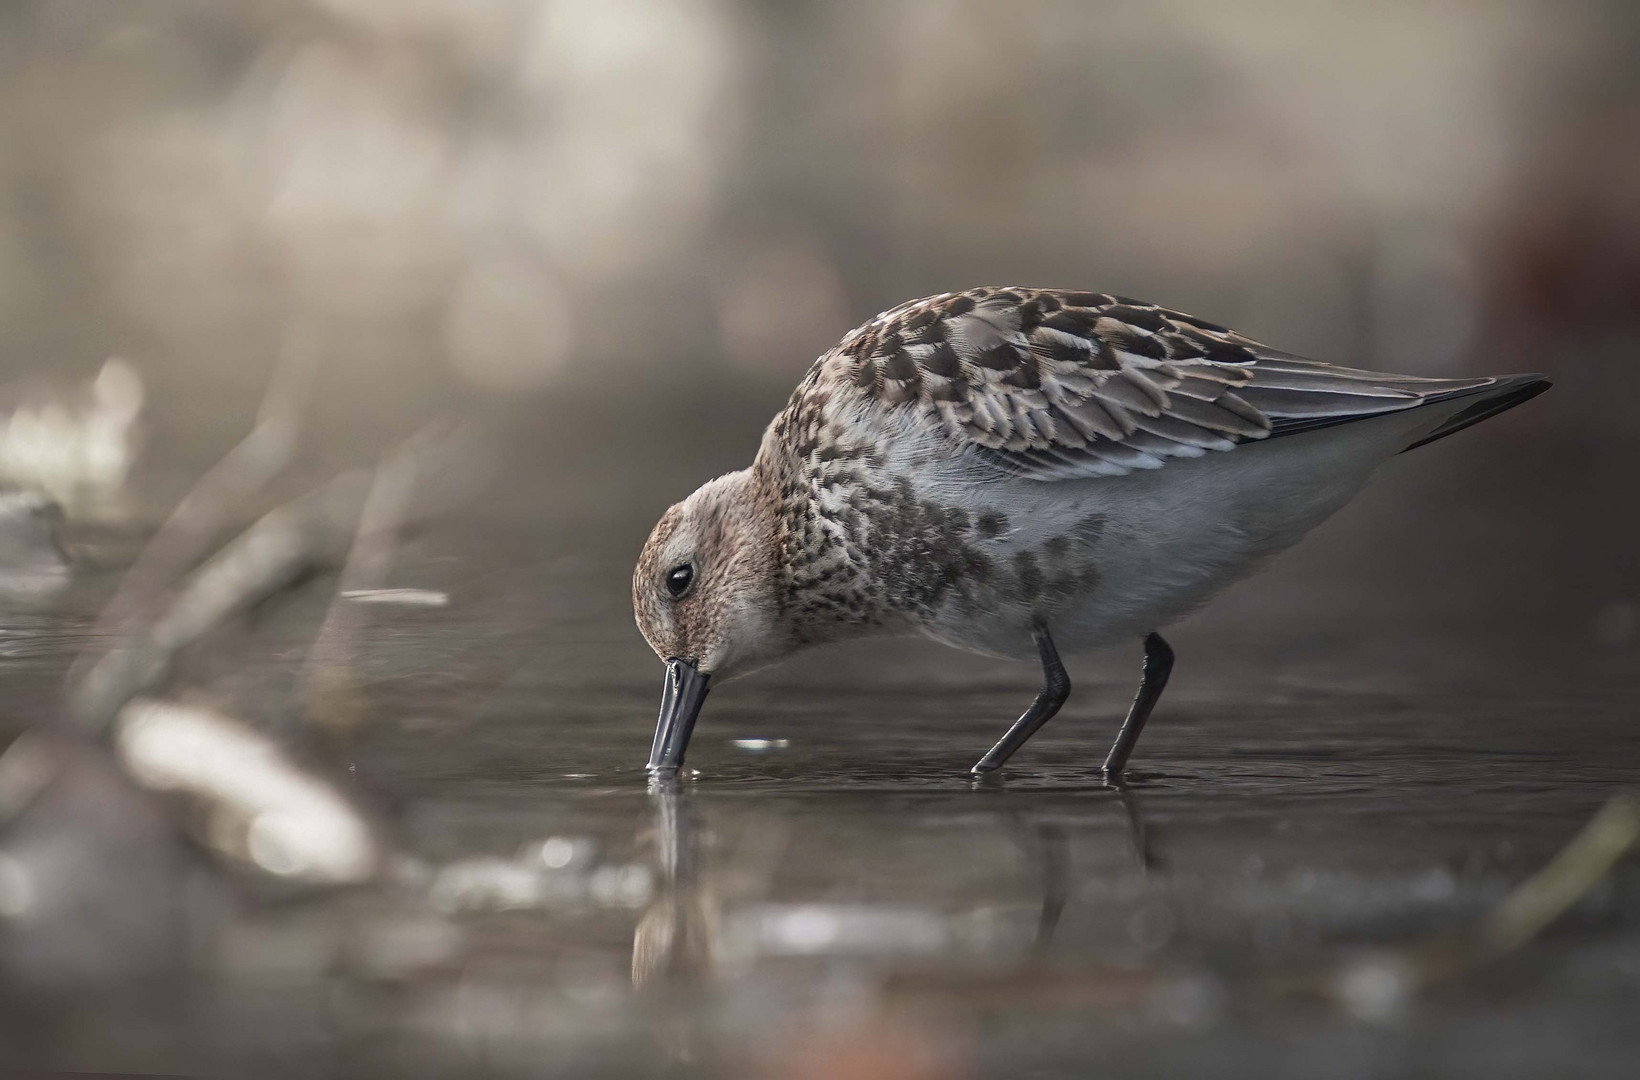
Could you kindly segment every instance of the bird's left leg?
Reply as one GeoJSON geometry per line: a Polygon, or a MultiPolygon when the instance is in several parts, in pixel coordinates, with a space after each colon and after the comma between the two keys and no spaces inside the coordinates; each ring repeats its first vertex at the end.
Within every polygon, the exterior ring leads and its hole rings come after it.
{"type": "Polygon", "coordinates": [[[1119,782],[1129,758],[1149,716],[1166,685],[1174,663],[1174,654],[1170,646],[1158,633],[1152,632],[1145,639],[1141,684],[1130,710],[1104,763],[1103,770],[1107,782],[1119,782]]]}
{"type": "Polygon", "coordinates": [[[990,773],[1001,767],[1039,728],[1057,713],[1069,696],[1071,685],[1046,626],[1037,626],[1034,636],[1044,670],[1045,684],[1030,706],[971,770],[976,775],[990,773]]]}

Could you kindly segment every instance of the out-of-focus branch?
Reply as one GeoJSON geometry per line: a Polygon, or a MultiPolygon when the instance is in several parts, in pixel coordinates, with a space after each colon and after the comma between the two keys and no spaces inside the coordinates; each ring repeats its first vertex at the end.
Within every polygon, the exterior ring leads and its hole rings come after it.
{"type": "Polygon", "coordinates": [[[272,377],[252,431],[197,482],[147,544],[123,578],[117,592],[103,610],[94,629],[92,649],[70,673],[70,683],[78,682],[100,651],[115,647],[145,613],[152,613],[167,590],[206,553],[230,513],[279,474],[289,462],[296,448],[315,373],[315,355],[298,335],[289,341],[272,377]]]}
{"type": "Polygon", "coordinates": [[[361,470],[346,473],[302,497],[270,512],[198,570],[181,586],[169,607],[140,632],[104,654],[80,682],[70,689],[69,714],[77,727],[90,732],[102,732],[125,703],[138,694],[154,688],[165,678],[177,653],[199,639],[231,615],[278,591],[312,568],[338,563],[347,549],[369,485],[370,473],[361,470]]]}
{"type": "MultiPolygon", "coordinates": [[[[196,642],[230,616],[279,591],[312,570],[340,565],[353,545],[367,498],[374,486],[372,471],[353,470],[268,513],[191,575],[177,590],[168,607],[103,655],[69,691],[69,715],[78,729],[101,734],[131,697],[153,690],[165,679],[178,652],[196,642]]],[[[403,490],[389,501],[399,504],[392,514],[397,527],[409,517],[410,480],[426,469],[429,460],[443,460],[451,450],[452,439],[436,440],[426,433],[410,440],[379,469],[403,490]]]]}
{"type": "Polygon", "coordinates": [[[390,571],[401,528],[411,508],[417,482],[427,458],[426,450],[448,436],[450,426],[440,423],[423,429],[377,467],[333,598],[309,652],[299,691],[308,720],[341,730],[352,726],[359,714],[353,683],[353,672],[357,659],[357,636],[364,619],[362,606],[346,599],[346,594],[380,589],[390,571]]]}
{"type": "Polygon", "coordinates": [[[1478,961],[1488,961],[1520,948],[1592,890],[1640,839],[1640,799],[1631,793],[1614,796],[1552,860],[1499,904],[1484,922],[1476,938],[1475,955],[1478,961]]]}

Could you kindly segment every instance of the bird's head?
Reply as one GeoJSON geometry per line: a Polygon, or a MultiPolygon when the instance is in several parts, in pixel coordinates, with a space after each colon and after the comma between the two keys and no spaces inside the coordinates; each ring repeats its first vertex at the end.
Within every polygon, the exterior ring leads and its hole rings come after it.
{"type": "Polygon", "coordinates": [[[779,617],[778,588],[779,580],[775,506],[750,468],[712,480],[664,513],[647,540],[634,573],[633,598],[637,627],[667,667],[662,712],[650,761],[651,770],[677,768],[710,680],[723,681],[773,663],[791,650],[789,636],[779,617]]]}

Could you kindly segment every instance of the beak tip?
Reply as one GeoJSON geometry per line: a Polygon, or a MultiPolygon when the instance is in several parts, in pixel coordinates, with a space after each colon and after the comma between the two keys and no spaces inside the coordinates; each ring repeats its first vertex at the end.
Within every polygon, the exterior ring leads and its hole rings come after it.
{"type": "Polygon", "coordinates": [[[675,778],[681,765],[695,723],[708,690],[709,676],[698,671],[696,662],[674,657],[667,660],[662,702],[649,758],[646,767],[650,776],[656,778],[675,778]]]}

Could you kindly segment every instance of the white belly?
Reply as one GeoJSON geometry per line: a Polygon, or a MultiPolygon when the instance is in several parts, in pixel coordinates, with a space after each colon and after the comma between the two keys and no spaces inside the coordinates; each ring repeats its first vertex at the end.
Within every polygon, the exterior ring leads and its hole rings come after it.
{"type": "Polygon", "coordinates": [[[1006,526],[982,544],[1004,576],[1028,556],[1048,586],[1031,597],[999,584],[984,616],[950,606],[923,624],[925,633],[954,646],[990,655],[1033,658],[1032,624],[1043,617],[1062,652],[1141,637],[1180,618],[1269,557],[1291,545],[1354,497],[1376,467],[1440,422],[1447,410],[1426,408],[1239,447],[1122,476],[1046,482],[1015,478],[977,486],[952,471],[930,470],[918,487],[932,499],[964,506],[977,520],[989,513],[1006,517],[1006,526]]]}

